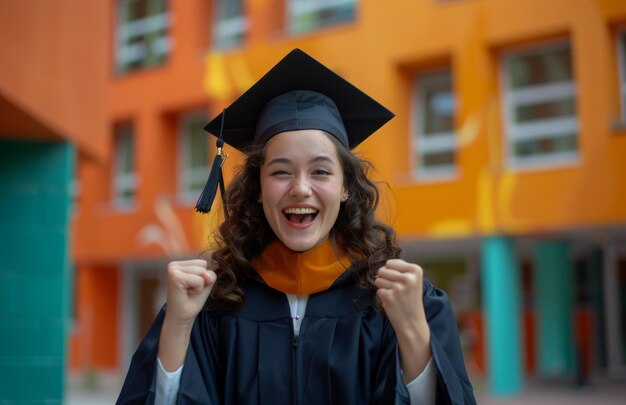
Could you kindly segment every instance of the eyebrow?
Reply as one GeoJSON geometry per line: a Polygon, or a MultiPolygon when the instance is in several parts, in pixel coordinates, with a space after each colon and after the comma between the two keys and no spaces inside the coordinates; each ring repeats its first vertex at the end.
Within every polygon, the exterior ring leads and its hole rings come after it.
{"type": "MultiPolygon", "coordinates": [[[[327,162],[332,164],[334,165],[335,163],[331,157],[327,155],[319,155],[309,160],[309,163],[323,162],[327,162]]],[[[281,163],[286,164],[291,164],[292,160],[289,159],[284,157],[278,157],[271,160],[266,164],[269,165],[281,163]]]]}

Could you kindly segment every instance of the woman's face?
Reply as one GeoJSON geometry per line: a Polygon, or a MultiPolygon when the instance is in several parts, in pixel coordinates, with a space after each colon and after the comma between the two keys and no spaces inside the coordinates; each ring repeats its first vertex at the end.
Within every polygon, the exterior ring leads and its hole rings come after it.
{"type": "Polygon", "coordinates": [[[335,146],[325,133],[319,130],[299,130],[280,133],[269,140],[265,146],[265,159],[260,171],[261,194],[260,198],[267,221],[278,238],[289,248],[294,251],[306,251],[318,245],[327,239],[338,215],[341,202],[347,198],[342,167],[338,158],[335,146]]]}

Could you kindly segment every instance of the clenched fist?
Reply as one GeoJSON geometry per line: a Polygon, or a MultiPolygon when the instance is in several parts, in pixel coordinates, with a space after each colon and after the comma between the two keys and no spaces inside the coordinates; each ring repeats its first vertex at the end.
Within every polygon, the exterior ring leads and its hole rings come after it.
{"type": "Polygon", "coordinates": [[[423,278],[423,270],[419,266],[400,259],[393,259],[387,261],[385,265],[379,269],[374,285],[378,288],[377,294],[386,313],[390,321],[394,327],[402,327],[407,323],[418,323],[425,319],[422,300],[423,278]]]}
{"type": "Polygon", "coordinates": [[[184,261],[174,261],[169,263],[167,268],[168,274],[167,297],[167,316],[173,321],[180,323],[192,323],[195,318],[204,305],[216,280],[216,274],[213,270],[208,269],[207,260],[197,259],[184,261]]]}
{"type": "Polygon", "coordinates": [[[158,356],[166,371],[173,371],[179,368],[183,363],[187,349],[194,320],[203,307],[217,278],[216,274],[212,269],[208,269],[207,260],[195,259],[184,261],[174,261],[169,263],[167,267],[168,276],[167,295],[167,308],[160,336],[158,356]]]}
{"type": "Polygon", "coordinates": [[[402,367],[406,383],[410,382],[421,373],[431,356],[430,341],[430,331],[426,317],[423,302],[423,271],[420,266],[398,259],[387,260],[384,266],[379,269],[374,283],[377,289],[377,295],[394,330],[400,347],[402,367]]]}

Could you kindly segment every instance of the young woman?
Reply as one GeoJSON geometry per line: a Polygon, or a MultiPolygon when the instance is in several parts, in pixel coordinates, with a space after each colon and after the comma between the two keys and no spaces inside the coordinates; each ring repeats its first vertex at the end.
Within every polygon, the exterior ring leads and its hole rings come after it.
{"type": "Polygon", "coordinates": [[[400,251],[393,230],[374,218],[379,196],[377,187],[368,177],[369,164],[350,151],[394,115],[300,50],[294,50],[225,111],[234,123],[226,126],[223,114],[206,127],[232,145],[246,151],[246,161],[231,182],[224,197],[225,219],[217,234],[218,247],[208,260],[196,259],[168,264],[168,301],[135,354],[118,403],[251,404],[363,404],[368,403],[471,404],[475,402],[463,362],[455,320],[446,295],[424,279],[421,267],[398,258],[400,251]]]}

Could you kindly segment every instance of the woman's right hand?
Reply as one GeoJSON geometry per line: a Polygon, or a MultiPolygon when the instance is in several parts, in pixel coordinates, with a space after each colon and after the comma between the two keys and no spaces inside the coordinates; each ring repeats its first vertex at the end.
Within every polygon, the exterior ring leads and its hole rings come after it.
{"type": "Polygon", "coordinates": [[[184,261],[173,261],[168,264],[167,269],[168,274],[167,295],[167,307],[166,316],[171,321],[178,324],[192,324],[195,318],[203,307],[208,297],[217,278],[216,274],[212,269],[208,269],[207,261],[202,259],[195,259],[184,261]]]}
{"type": "Polygon", "coordinates": [[[169,372],[176,370],[183,364],[187,350],[194,320],[203,307],[217,278],[215,272],[208,268],[207,260],[195,259],[184,261],[174,261],[169,263],[167,267],[168,278],[167,291],[167,308],[160,336],[158,355],[165,370],[169,372]]]}

